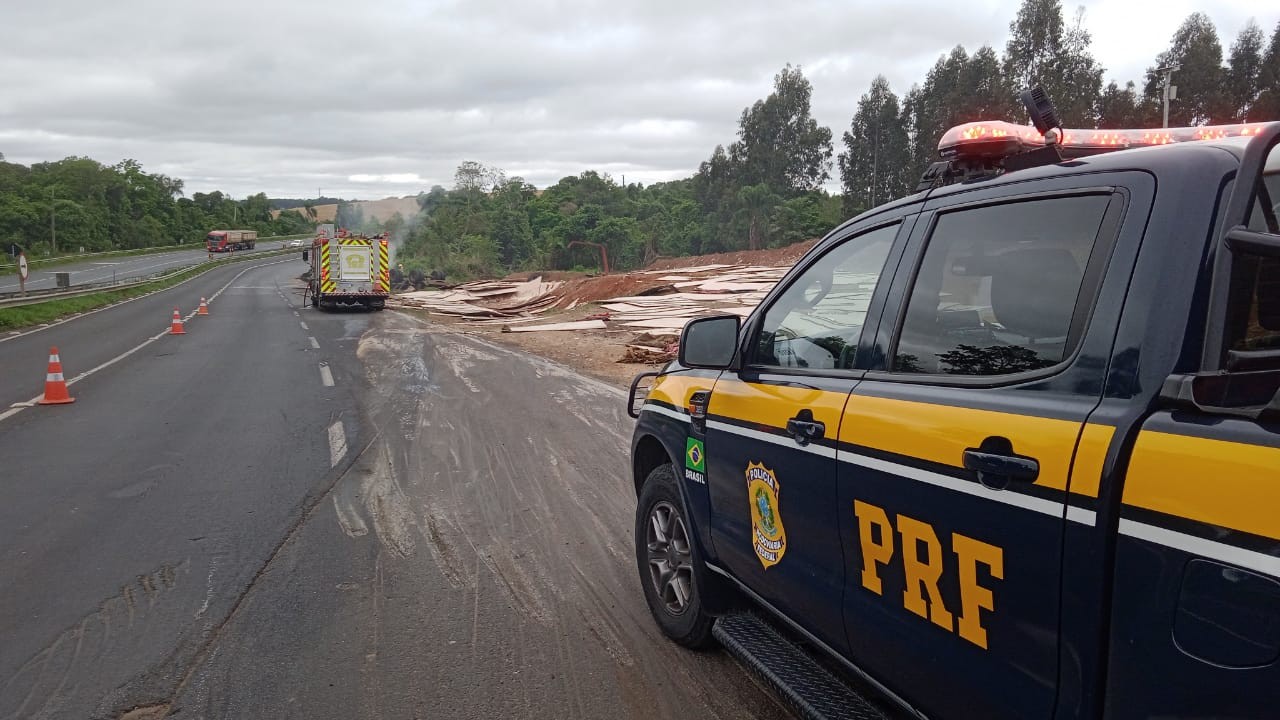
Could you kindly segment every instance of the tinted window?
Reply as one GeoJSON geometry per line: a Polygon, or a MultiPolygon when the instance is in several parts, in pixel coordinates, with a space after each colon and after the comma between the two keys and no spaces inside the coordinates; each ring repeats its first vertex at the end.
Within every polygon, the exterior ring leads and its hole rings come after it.
{"type": "Polygon", "coordinates": [[[869,304],[898,230],[897,225],[877,229],[849,239],[836,247],[813,264],[786,289],[766,312],[756,344],[754,363],[789,368],[844,369],[853,368],[854,356],[869,304]]]}
{"type": "MultiPolygon", "coordinates": [[[[1233,350],[1271,350],[1280,349],[1280,258],[1261,258],[1256,260],[1256,267],[1248,274],[1252,286],[1247,296],[1251,298],[1248,322],[1244,337],[1235,343],[1233,350]]],[[[1274,174],[1264,177],[1266,192],[1258,199],[1250,224],[1250,228],[1262,232],[1276,232],[1280,229],[1273,224],[1280,213],[1280,175],[1274,174]],[[1266,203],[1271,203],[1272,213],[1265,213],[1262,206],[1266,203]]]]}
{"type": "Polygon", "coordinates": [[[912,289],[893,365],[896,372],[990,376],[1022,372],[1048,367],[1063,361],[1072,350],[1071,327],[1084,277],[1110,197],[1098,195],[1047,199],[956,211],[941,215],[934,229],[912,289]]]}

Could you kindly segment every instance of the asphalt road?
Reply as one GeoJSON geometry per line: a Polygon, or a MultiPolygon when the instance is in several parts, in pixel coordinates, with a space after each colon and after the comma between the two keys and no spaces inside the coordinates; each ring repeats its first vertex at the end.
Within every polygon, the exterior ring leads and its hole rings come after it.
{"type": "Polygon", "coordinates": [[[782,717],[781,708],[724,654],[687,652],[662,639],[645,610],[631,551],[634,495],[626,476],[629,429],[622,392],[555,365],[396,313],[323,313],[301,306],[298,259],[221,268],[181,286],[30,334],[0,339],[0,718],[485,718],[492,717],[621,718],[782,717]],[[9,408],[39,395],[48,345],[58,344],[68,379],[109,363],[71,384],[72,406],[9,408]],[[193,317],[182,337],[163,335],[169,312],[219,292],[207,317],[193,317]]]}
{"type": "MultiPolygon", "coordinates": [[[[93,283],[121,282],[204,262],[210,256],[202,247],[195,249],[131,256],[101,256],[78,262],[49,266],[33,265],[26,283],[26,290],[48,289],[56,286],[55,272],[69,272],[72,286],[93,283]]],[[[254,250],[215,254],[214,259],[227,259],[281,248],[283,241],[273,240],[257,241],[254,250]]],[[[17,292],[20,287],[16,267],[0,267],[0,293],[17,292]]],[[[5,255],[2,262],[9,263],[12,259],[5,255]]]]}

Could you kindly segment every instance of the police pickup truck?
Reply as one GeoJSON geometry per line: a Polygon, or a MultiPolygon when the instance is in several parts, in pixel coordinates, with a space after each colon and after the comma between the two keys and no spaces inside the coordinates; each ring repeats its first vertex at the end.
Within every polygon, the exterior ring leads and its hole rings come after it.
{"type": "Polygon", "coordinates": [[[802,715],[821,717],[1019,718],[1280,718],[1280,150],[1280,123],[1143,131],[1062,130],[1046,112],[1031,126],[974,122],[948,131],[918,193],[864,213],[834,230],[795,266],[749,317],[703,317],[685,326],[678,358],[632,396],[637,565],[652,617],[671,640],[694,648],[718,641],[767,681],[802,715]]]}

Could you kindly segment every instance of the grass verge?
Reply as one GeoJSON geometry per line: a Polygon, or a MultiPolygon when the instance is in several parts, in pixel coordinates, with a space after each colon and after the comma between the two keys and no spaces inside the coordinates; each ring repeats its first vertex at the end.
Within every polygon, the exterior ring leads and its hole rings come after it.
{"type": "Polygon", "coordinates": [[[208,271],[232,264],[289,254],[295,251],[281,251],[263,253],[237,260],[208,262],[194,266],[167,278],[127,288],[111,290],[69,298],[53,299],[44,302],[8,308],[0,308],[0,330],[11,331],[51,322],[73,315],[104,307],[125,300],[168,288],[208,271]]]}

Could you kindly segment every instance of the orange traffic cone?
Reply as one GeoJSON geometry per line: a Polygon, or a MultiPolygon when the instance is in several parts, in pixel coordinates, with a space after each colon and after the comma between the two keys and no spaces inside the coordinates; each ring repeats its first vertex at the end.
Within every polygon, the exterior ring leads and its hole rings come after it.
{"type": "Polygon", "coordinates": [[[185,332],[179,309],[175,307],[173,314],[170,332],[171,335],[178,335],[185,334],[185,332]]]}
{"type": "Polygon", "coordinates": [[[197,315],[209,315],[206,299],[202,296],[200,303],[197,313],[197,315]]]}
{"type": "Polygon", "coordinates": [[[51,347],[46,378],[44,395],[37,403],[42,405],[67,404],[74,402],[74,398],[70,398],[64,377],[57,347],[51,347]]]}

